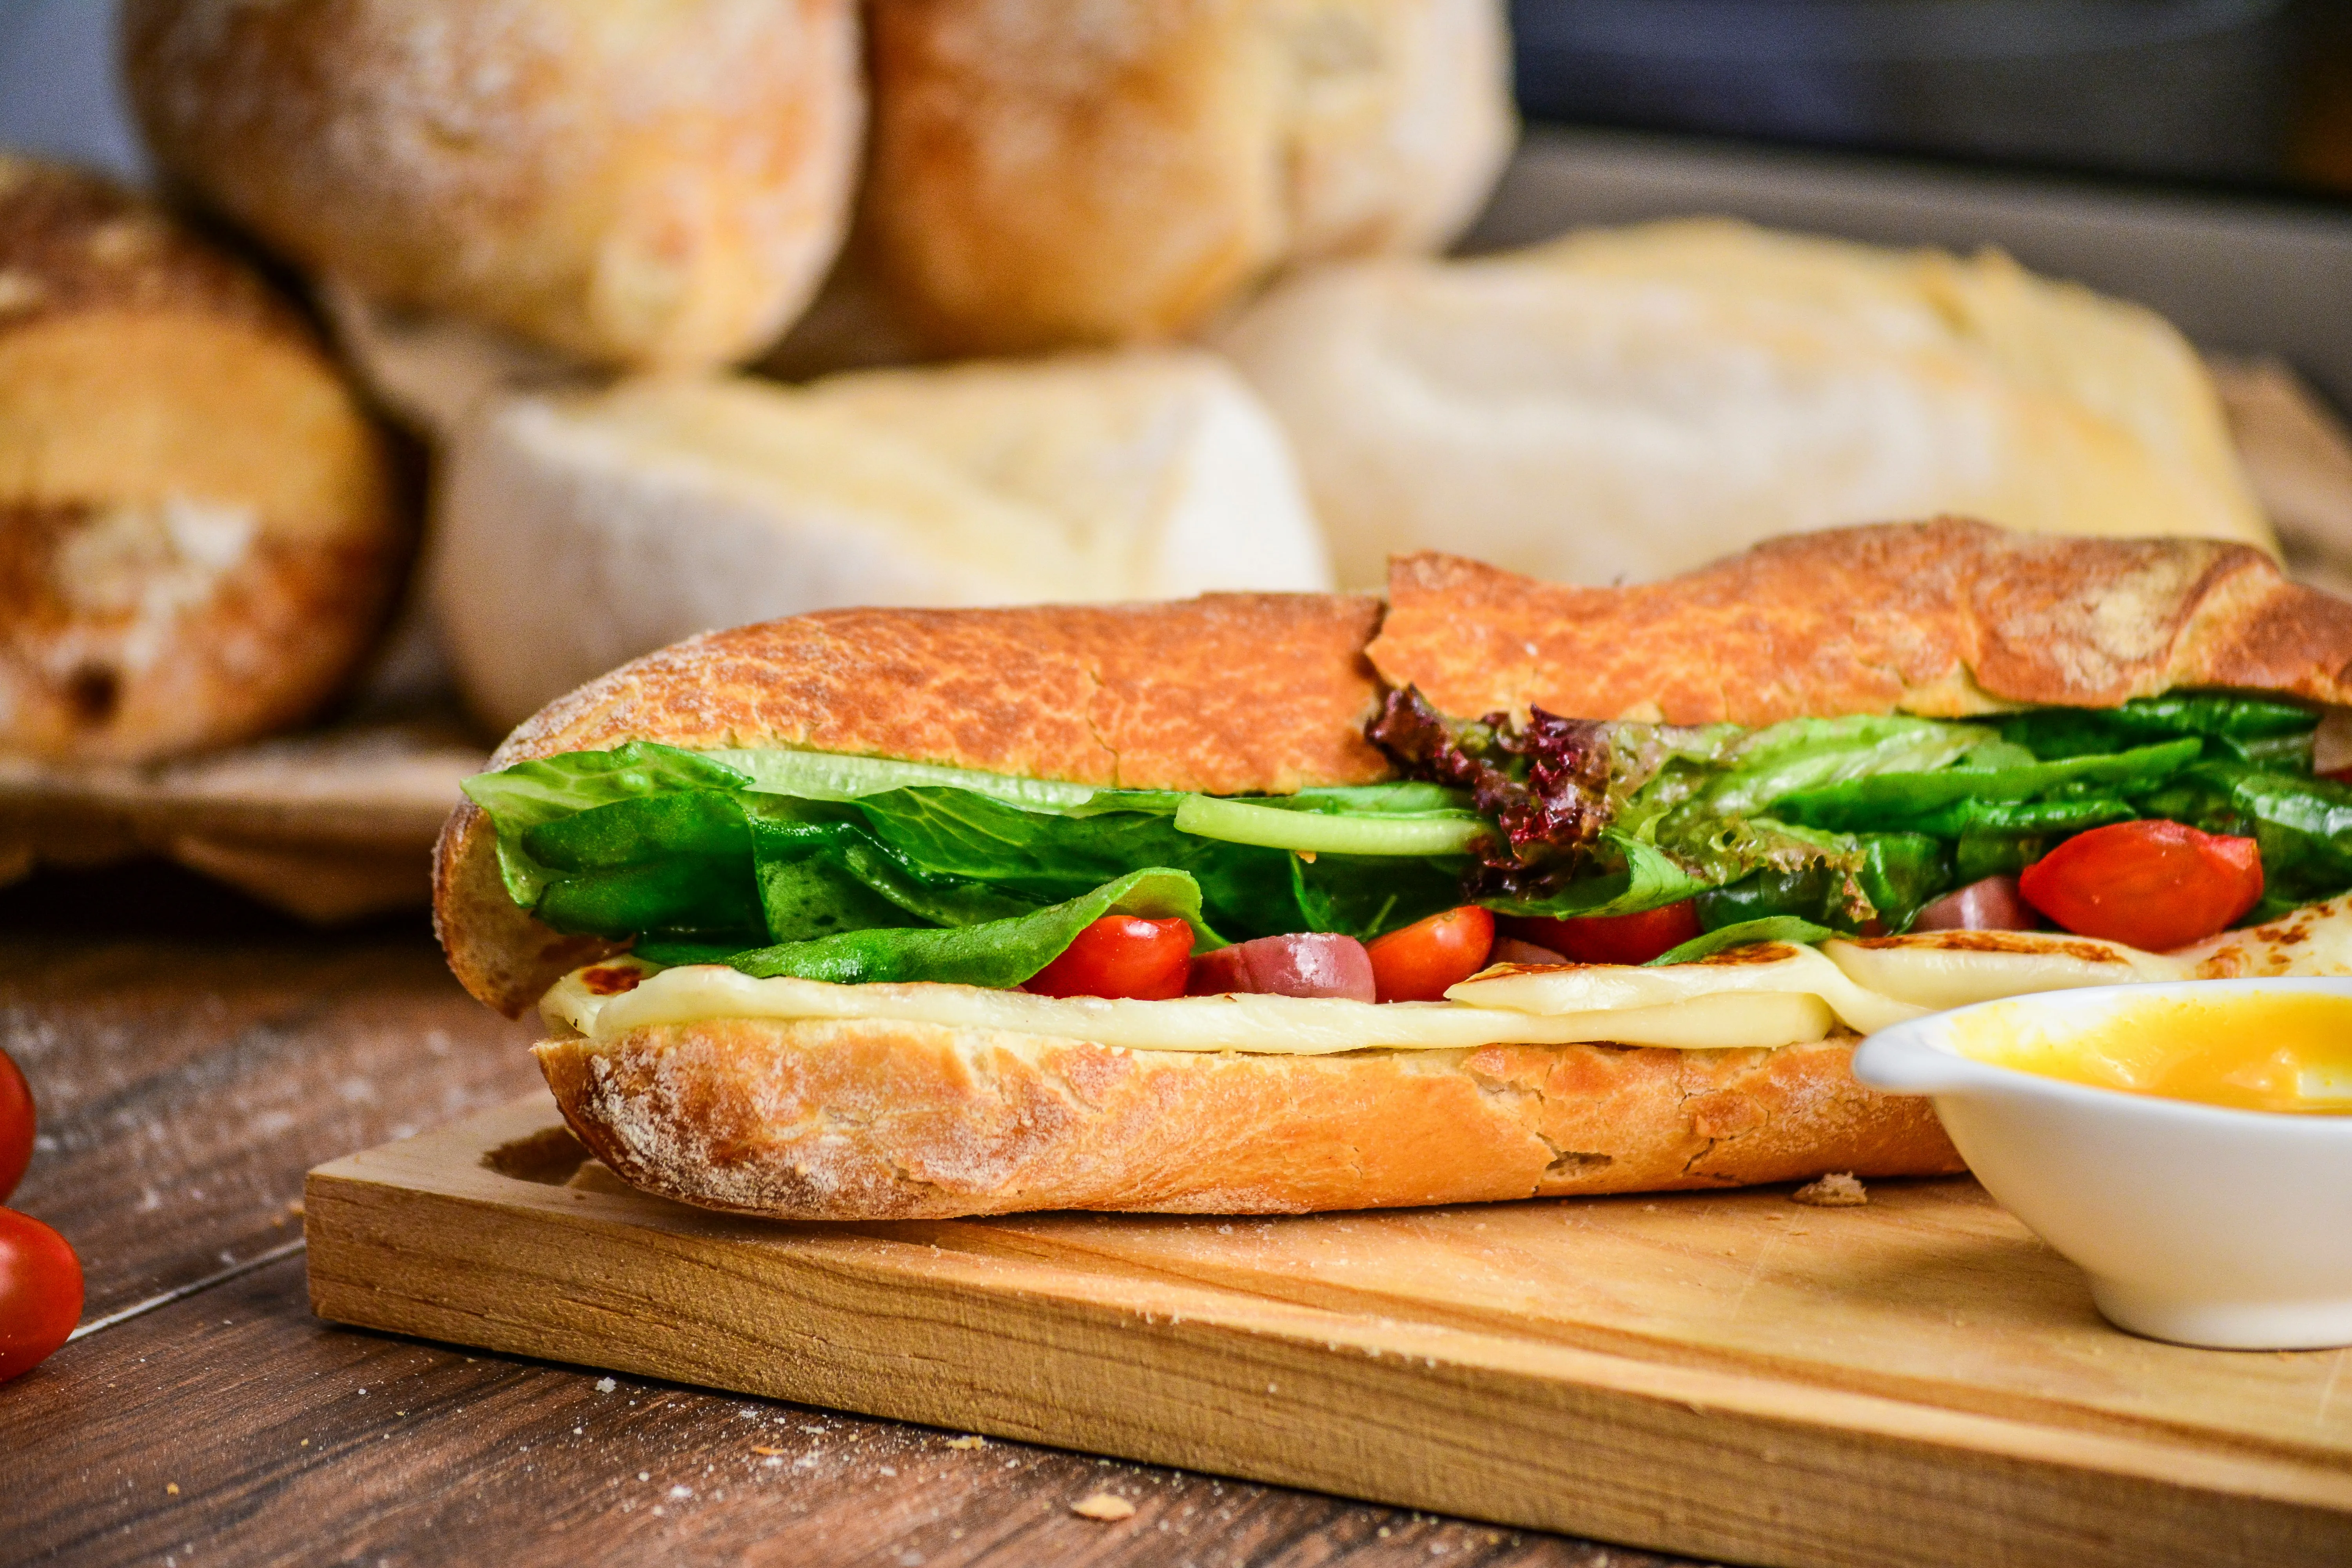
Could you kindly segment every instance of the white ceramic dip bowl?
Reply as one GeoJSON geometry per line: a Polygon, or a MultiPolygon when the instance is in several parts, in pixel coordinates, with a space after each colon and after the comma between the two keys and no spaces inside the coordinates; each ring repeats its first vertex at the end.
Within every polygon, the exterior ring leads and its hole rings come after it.
{"type": "Polygon", "coordinates": [[[2021,1026],[2047,1032],[2092,1026],[2121,1005],[2174,997],[2216,999],[2227,993],[2315,993],[2352,997],[2352,978],[2201,981],[2087,988],[1989,1002],[1918,1018],[1875,1032],[1856,1049],[1852,1068],[1859,1080],[1887,1090],[1929,1095],[1953,1142],[1988,1192],[2037,1234],[2088,1273],[2097,1309],[2119,1328],[2183,1344],[2237,1349],[2306,1349],[2352,1345],[2352,1115],[2280,1113],[2224,1108],[2085,1085],[1978,1060],[1960,1052],[1955,1036],[1980,1016],[2006,1008],[2021,1026]]]}

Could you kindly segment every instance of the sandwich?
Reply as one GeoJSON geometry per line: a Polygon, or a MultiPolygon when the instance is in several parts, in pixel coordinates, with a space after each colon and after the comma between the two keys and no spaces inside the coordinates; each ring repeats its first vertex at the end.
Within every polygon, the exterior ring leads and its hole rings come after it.
{"type": "Polygon", "coordinates": [[[940,1216],[1048,1208],[1267,1214],[1955,1171],[1959,1162],[1923,1102],[1870,1091],[1846,1068],[1862,1034],[1930,1008],[2032,990],[2185,974],[2352,973],[2352,789],[2335,778],[2352,688],[2352,605],[2288,583],[2261,552],[2227,542],[2037,538],[1948,520],[1791,536],[1675,580],[1616,589],[1563,588],[1442,554],[1397,561],[1387,596],[1223,595],[1174,603],[1017,609],[835,611],[705,635],[626,665],[550,706],[510,735],[446,827],[436,858],[436,921],[455,973],[483,1001],[548,1021],[537,1058],[572,1129],[625,1182],[691,1205],[805,1220],[940,1216]]]}

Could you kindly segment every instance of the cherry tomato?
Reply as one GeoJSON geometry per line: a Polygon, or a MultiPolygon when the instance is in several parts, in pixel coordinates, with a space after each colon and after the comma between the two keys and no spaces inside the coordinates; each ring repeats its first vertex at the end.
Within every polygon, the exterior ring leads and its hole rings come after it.
{"type": "Polygon", "coordinates": [[[29,1088],[20,1069],[5,1052],[0,1052],[0,1202],[12,1193],[29,1164],[35,1141],[36,1113],[29,1088]]]}
{"type": "Polygon", "coordinates": [[[2095,828],[2064,841],[2021,874],[2020,889],[2026,902],[2068,931],[2160,952],[2221,932],[2254,905],[2265,885],[2257,846],[2252,838],[2210,835],[2178,822],[2139,819],[2095,828]]]}
{"type": "Polygon", "coordinates": [[[1376,999],[1381,1002],[1443,1000],[1445,990],[1485,967],[1495,939],[1495,921],[1489,910],[1464,905],[1379,937],[1368,944],[1376,999]]]}
{"type": "Polygon", "coordinates": [[[70,1245],[50,1226],[16,1211],[0,1208],[0,1383],[28,1371],[65,1343],[79,1319],[84,1297],[83,1273],[70,1245]]]}
{"type": "Polygon", "coordinates": [[[1026,982],[1024,988],[1034,994],[1054,996],[1090,996],[1159,1000],[1184,995],[1193,936],[1190,926],[1181,919],[1155,920],[1111,915],[1087,926],[1064,952],[1026,982]]]}
{"type": "Polygon", "coordinates": [[[1629,915],[1568,918],[1521,918],[1511,922],[1512,935],[1558,952],[1577,963],[1643,964],[1700,935],[1700,929],[1695,902],[1686,900],[1629,915]]]}

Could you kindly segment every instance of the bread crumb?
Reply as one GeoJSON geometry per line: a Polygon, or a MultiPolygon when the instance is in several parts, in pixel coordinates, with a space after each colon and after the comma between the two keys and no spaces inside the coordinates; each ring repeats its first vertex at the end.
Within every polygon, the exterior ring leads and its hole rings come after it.
{"type": "Polygon", "coordinates": [[[949,1440],[946,1446],[951,1449],[969,1450],[983,1448],[987,1447],[987,1438],[977,1435],[967,1435],[949,1440]]]}
{"type": "MultiPolygon", "coordinates": [[[[178,1495],[181,1489],[176,1482],[169,1482],[165,1489],[168,1495],[178,1495]]],[[[1132,1511],[1131,1507],[1129,1511],[1132,1511]]]]}
{"type": "Polygon", "coordinates": [[[1863,1184],[1851,1173],[1824,1173],[1817,1180],[1797,1189],[1790,1194],[1793,1201],[1813,1206],[1832,1207],[1865,1205],[1869,1200],[1863,1184]]]}
{"type": "Polygon", "coordinates": [[[1071,1512],[1080,1517],[1105,1522],[1119,1521],[1133,1517],[1137,1510],[1135,1505],[1127,1500],[1106,1492],[1097,1492],[1071,1506],[1071,1512]]]}
{"type": "Polygon", "coordinates": [[[776,1457],[784,1454],[786,1450],[772,1447],[754,1445],[750,1451],[754,1454],[764,1457],[776,1457]]]}
{"type": "Polygon", "coordinates": [[[612,1394],[617,1387],[616,1380],[610,1376],[599,1378],[593,1386],[598,1394],[612,1394]]]}

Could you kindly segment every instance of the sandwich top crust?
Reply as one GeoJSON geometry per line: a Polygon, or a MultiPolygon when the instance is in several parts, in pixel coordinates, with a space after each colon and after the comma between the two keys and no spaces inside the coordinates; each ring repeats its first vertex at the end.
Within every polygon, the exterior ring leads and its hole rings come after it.
{"type": "Polygon", "coordinates": [[[1272,793],[1382,779],[1388,765],[1362,733],[1378,703],[1378,684],[1362,653],[1379,621],[1380,601],[1368,596],[1225,594],[1175,603],[970,610],[864,609],[824,612],[696,637],[633,662],[562,699],[515,731],[490,765],[647,739],[686,748],[794,748],[892,758],[1097,785],[1215,793],[1272,793]]]}
{"type": "Polygon", "coordinates": [[[1566,717],[1759,726],[1797,717],[1899,711],[1951,719],[2022,705],[2105,707],[2180,688],[2218,687],[2273,692],[2336,706],[2352,702],[2352,603],[2288,582],[2271,558],[2246,545],[2192,540],[2114,540],[2023,535],[1961,519],[1877,525],[1783,537],[1694,573],[1654,584],[1597,589],[1544,583],[1451,555],[1420,552],[1392,562],[1389,613],[1368,655],[1386,682],[1416,687],[1438,710],[1463,717],[1538,707],[1566,717]]]}

